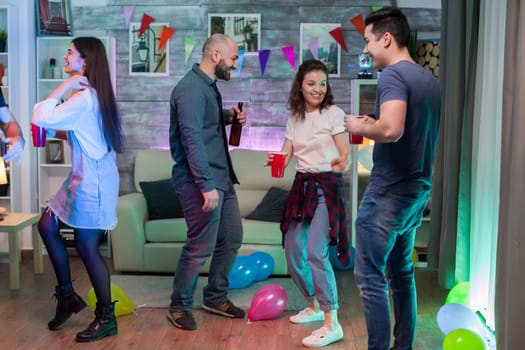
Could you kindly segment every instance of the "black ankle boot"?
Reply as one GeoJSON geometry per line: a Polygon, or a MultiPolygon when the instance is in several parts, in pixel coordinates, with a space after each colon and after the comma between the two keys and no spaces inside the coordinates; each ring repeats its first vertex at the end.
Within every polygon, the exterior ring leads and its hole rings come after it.
{"type": "Polygon", "coordinates": [[[56,330],[66,322],[70,318],[73,313],[77,313],[87,306],[83,299],[73,291],[64,291],[64,286],[57,286],[55,289],[55,293],[54,295],[57,301],[56,313],[54,319],[48,322],[48,326],[49,330],[56,330]]]}
{"type": "Polygon", "coordinates": [[[114,303],[107,305],[103,305],[97,302],[95,312],[95,320],[90,324],[88,328],[76,334],[76,342],[89,342],[99,340],[107,336],[116,335],[118,331],[117,329],[117,325],[114,313],[114,303]]]}

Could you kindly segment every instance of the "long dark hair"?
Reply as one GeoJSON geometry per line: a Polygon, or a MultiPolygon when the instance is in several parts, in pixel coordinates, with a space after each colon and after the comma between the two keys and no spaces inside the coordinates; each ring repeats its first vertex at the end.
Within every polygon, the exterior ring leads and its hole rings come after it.
{"type": "Polygon", "coordinates": [[[303,95],[301,91],[304,78],[305,75],[310,72],[319,70],[325,73],[327,81],[327,89],[323,100],[318,107],[320,112],[333,104],[333,97],[328,79],[328,70],[325,64],[318,60],[307,60],[300,65],[293,82],[288,101],[288,106],[292,113],[301,119],[305,119],[306,109],[306,103],[303,95]]]}
{"type": "Polygon", "coordinates": [[[109,66],[104,45],[98,38],[92,37],[76,37],[72,42],[82,58],[85,59],[85,75],[92,87],[96,90],[102,115],[102,124],[104,136],[109,147],[119,154],[123,151],[123,138],[121,130],[121,124],[110,76],[109,66]]]}
{"type": "Polygon", "coordinates": [[[365,26],[373,24],[371,32],[377,37],[380,37],[388,32],[394,37],[399,47],[408,47],[410,36],[410,28],[406,17],[402,12],[402,11],[395,7],[385,7],[377,11],[370,13],[365,19],[365,26]]]}

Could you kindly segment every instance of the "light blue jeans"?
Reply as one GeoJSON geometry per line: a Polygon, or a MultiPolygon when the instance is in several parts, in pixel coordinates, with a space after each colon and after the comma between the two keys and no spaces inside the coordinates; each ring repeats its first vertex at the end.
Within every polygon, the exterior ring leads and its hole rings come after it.
{"type": "Polygon", "coordinates": [[[366,191],[360,204],[356,221],[356,246],[355,279],[361,293],[368,334],[368,350],[390,350],[391,327],[389,289],[389,284],[392,294],[395,321],[393,350],[407,350],[412,349],[415,333],[417,313],[417,301],[412,254],[416,229],[420,226],[423,212],[428,202],[429,191],[409,194],[380,194],[366,191]]]}
{"type": "Polygon", "coordinates": [[[227,301],[228,278],[242,241],[243,233],[238,201],[232,184],[227,192],[219,191],[219,203],[216,209],[210,212],[202,212],[203,197],[199,189],[194,183],[187,183],[177,188],[178,196],[184,210],[185,219],[188,227],[187,240],[182,250],[174,276],[173,287],[169,311],[191,310],[193,305],[193,297],[197,284],[199,270],[210,256],[212,257],[208,276],[208,283],[203,292],[203,302],[209,305],[218,305],[227,301]]]}
{"type": "Polygon", "coordinates": [[[293,221],[290,226],[284,237],[284,242],[289,274],[296,285],[307,301],[311,301],[315,297],[320,305],[320,309],[325,311],[338,309],[338,297],[336,281],[332,266],[329,260],[328,252],[329,234],[329,223],[328,212],[323,191],[318,186],[318,204],[313,218],[310,224],[293,221]]]}

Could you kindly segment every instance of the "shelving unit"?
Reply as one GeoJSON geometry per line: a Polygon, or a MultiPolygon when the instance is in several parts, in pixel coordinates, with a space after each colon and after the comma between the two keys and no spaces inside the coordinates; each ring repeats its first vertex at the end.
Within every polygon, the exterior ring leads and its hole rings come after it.
{"type": "MultiPolygon", "coordinates": [[[[357,115],[374,114],[375,96],[377,81],[376,79],[353,79],[351,85],[351,114],[357,115]]],[[[358,175],[360,171],[358,162],[359,154],[359,145],[353,143],[350,147],[351,160],[350,183],[350,199],[348,202],[350,208],[349,213],[349,221],[351,229],[352,244],[355,248],[355,220],[357,216],[358,198],[358,175]]]]}
{"type": "MultiPolygon", "coordinates": [[[[69,77],[63,73],[64,62],[63,58],[72,41],[73,37],[57,37],[48,36],[37,38],[37,98],[39,102],[44,99],[62,82],[69,77]],[[55,69],[51,71],[49,65],[51,58],[55,59],[55,69]]],[[[55,141],[62,142],[63,153],[60,161],[54,160],[49,162],[48,152],[50,152],[49,146],[50,142],[46,142],[46,147],[38,149],[38,195],[40,207],[45,208],[47,203],[56,192],[70,172],[71,162],[71,152],[69,146],[65,145],[65,142],[57,139],[47,139],[50,141],[55,141]]],[[[115,70],[116,64],[115,43],[115,39],[110,37],[99,37],[103,42],[105,46],[108,59],[110,66],[114,91],[116,91],[116,74],[115,70]]],[[[106,241],[101,244],[101,253],[106,256],[111,256],[110,237],[106,241]]],[[[61,233],[65,241],[71,240],[72,231],[68,226],[61,228],[61,233]]],[[[70,252],[74,252],[74,249],[69,249],[70,252]]]]}
{"type": "MultiPolygon", "coordinates": [[[[0,79],[0,86],[5,100],[8,105],[11,100],[10,97],[11,92],[9,88],[9,83],[11,80],[11,73],[9,69],[9,62],[10,58],[9,47],[6,41],[5,45],[0,45],[4,51],[0,52],[0,62],[1,66],[0,71],[2,73],[0,79]]],[[[8,181],[8,185],[0,185],[0,207],[5,209],[7,212],[12,211],[15,207],[13,200],[13,190],[17,181],[16,176],[12,176],[10,164],[6,164],[6,170],[8,181]]],[[[0,6],[0,30],[5,31],[5,32],[9,38],[9,6],[0,6]]]]}

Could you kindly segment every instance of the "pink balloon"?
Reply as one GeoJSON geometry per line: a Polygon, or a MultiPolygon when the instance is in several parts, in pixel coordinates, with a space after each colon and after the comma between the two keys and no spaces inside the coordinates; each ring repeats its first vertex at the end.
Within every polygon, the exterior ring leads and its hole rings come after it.
{"type": "Polygon", "coordinates": [[[269,320],[278,316],[286,307],[288,299],[286,291],[283,287],[277,284],[267,284],[258,289],[252,298],[251,305],[248,312],[248,319],[253,321],[260,320],[269,320]]]}

